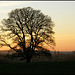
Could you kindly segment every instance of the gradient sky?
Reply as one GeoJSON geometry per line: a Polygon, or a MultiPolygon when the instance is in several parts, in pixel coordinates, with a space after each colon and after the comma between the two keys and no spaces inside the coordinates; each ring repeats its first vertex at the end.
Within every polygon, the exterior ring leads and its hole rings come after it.
{"type": "Polygon", "coordinates": [[[75,50],[75,1],[0,1],[0,21],[3,19],[8,17],[8,13],[12,10],[13,10],[17,8],[21,8],[30,6],[31,7],[35,9],[37,9],[41,10],[41,13],[42,11],[45,15],[49,15],[52,19],[55,24],[55,26],[53,30],[55,31],[55,35],[53,36],[55,36],[56,48],[55,46],[56,51],[70,51],[75,50]]]}

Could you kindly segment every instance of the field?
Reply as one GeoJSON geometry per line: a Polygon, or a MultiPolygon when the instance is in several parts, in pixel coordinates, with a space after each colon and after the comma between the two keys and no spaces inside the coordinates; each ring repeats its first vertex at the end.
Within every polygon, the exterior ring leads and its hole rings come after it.
{"type": "Polygon", "coordinates": [[[57,53],[56,55],[54,54],[56,56],[52,56],[52,60],[47,61],[48,59],[43,57],[42,59],[42,57],[38,58],[38,57],[35,59],[30,63],[26,63],[25,61],[21,60],[20,61],[20,57],[15,57],[7,58],[9,57],[3,54],[0,56],[0,74],[75,74],[75,53],[65,54],[57,53]],[[42,61],[43,60],[45,61],[42,61]]]}
{"type": "Polygon", "coordinates": [[[64,61],[61,61],[57,62],[39,62],[25,63],[14,63],[6,64],[8,63],[2,64],[4,63],[0,64],[0,74],[75,74],[75,61],[71,62],[73,61],[68,61],[62,62],[64,61]]]}

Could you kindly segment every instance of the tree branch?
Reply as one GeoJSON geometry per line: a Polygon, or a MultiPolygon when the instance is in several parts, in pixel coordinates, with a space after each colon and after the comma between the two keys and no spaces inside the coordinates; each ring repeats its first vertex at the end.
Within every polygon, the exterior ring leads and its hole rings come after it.
{"type": "Polygon", "coordinates": [[[3,40],[0,40],[1,41],[5,43],[6,45],[7,46],[11,48],[12,49],[17,52],[17,50],[12,47],[7,43],[3,40]]]}

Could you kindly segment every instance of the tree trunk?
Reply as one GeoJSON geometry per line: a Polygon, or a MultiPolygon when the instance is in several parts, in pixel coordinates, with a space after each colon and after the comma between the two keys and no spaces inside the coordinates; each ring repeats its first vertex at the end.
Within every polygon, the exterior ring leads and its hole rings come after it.
{"type": "Polygon", "coordinates": [[[31,58],[26,58],[26,62],[29,63],[31,62],[31,58]]]}
{"type": "Polygon", "coordinates": [[[22,48],[26,50],[23,50],[25,55],[26,62],[29,63],[31,62],[31,59],[33,55],[34,51],[35,50],[31,50],[33,49],[29,47],[27,48],[22,48]]]}
{"type": "Polygon", "coordinates": [[[25,52],[25,58],[27,63],[29,63],[30,62],[32,57],[31,51],[28,47],[25,52]]]}
{"type": "Polygon", "coordinates": [[[26,62],[29,63],[31,62],[32,55],[27,54],[25,58],[26,58],[26,62]]]}

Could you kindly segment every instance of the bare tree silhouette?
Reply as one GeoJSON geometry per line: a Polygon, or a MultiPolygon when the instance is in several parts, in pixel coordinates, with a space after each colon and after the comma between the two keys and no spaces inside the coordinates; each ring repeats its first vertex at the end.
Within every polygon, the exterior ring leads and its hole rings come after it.
{"type": "Polygon", "coordinates": [[[48,45],[51,46],[55,45],[54,38],[53,36],[54,32],[53,30],[54,24],[51,19],[52,18],[47,15],[45,15],[39,10],[34,10],[34,9],[30,7],[27,7],[25,8],[12,10],[8,15],[9,15],[9,18],[7,19],[3,19],[2,23],[3,25],[1,27],[1,31],[0,42],[1,40],[0,44],[1,48],[2,46],[6,46],[7,45],[8,46],[15,51],[18,52],[17,47],[18,47],[22,50],[20,51],[24,54],[22,55],[26,60],[27,62],[31,62],[29,61],[31,60],[33,53],[34,55],[35,49],[40,43],[44,42],[48,45]],[[10,39],[14,42],[10,43],[8,43],[8,39],[9,41],[10,39]],[[14,46],[11,45],[14,44],[16,43],[16,45],[14,46]]]}

